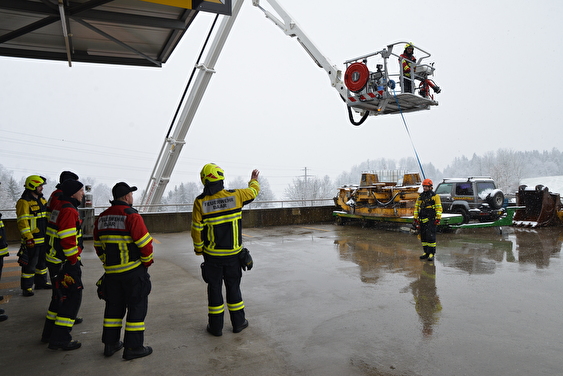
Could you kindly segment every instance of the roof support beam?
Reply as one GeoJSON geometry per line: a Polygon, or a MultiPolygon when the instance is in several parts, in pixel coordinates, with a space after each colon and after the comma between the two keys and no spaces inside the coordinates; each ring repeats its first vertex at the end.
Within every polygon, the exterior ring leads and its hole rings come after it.
{"type": "Polygon", "coordinates": [[[62,29],[63,34],[65,42],[65,46],[69,67],[72,67],[72,61],[71,56],[70,45],[67,19],[64,11],[64,7],[63,0],[59,0],[59,10],[62,29]]]}

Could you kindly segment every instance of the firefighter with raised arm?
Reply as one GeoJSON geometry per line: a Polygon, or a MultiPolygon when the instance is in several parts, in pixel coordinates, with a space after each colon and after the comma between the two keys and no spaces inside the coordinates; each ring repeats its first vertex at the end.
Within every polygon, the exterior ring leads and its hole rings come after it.
{"type": "Polygon", "coordinates": [[[423,253],[420,257],[420,259],[426,259],[429,261],[433,261],[436,253],[436,237],[437,227],[440,222],[442,212],[442,208],[440,196],[433,191],[433,182],[429,179],[424,179],[422,183],[423,191],[419,196],[415,204],[414,213],[414,218],[415,224],[420,230],[420,237],[423,248],[423,253]]]}
{"type": "Polygon", "coordinates": [[[146,227],[143,219],[136,209],[132,208],[133,200],[133,193],[138,188],[119,181],[112,189],[113,200],[110,207],[100,214],[95,223],[93,235],[96,252],[103,264],[105,272],[98,289],[99,297],[104,299],[106,303],[104,315],[102,341],[104,345],[104,356],[108,357],[124,348],[122,357],[127,360],[148,356],[154,350],[149,346],[144,346],[145,319],[148,308],[148,296],[152,288],[148,268],[153,262],[153,240],[146,227]],[[123,342],[120,340],[122,325],[125,316],[125,330],[123,342]]]}
{"type": "Polygon", "coordinates": [[[23,296],[34,296],[33,287],[35,283],[35,289],[40,289],[44,288],[49,289],[52,287],[47,278],[46,253],[47,245],[45,241],[47,222],[46,204],[47,202],[43,196],[43,189],[46,182],[46,179],[38,175],[31,175],[25,179],[25,189],[16,205],[17,224],[20,232],[22,245],[18,254],[21,267],[21,287],[23,296]]]}
{"type": "Polygon", "coordinates": [[[243,248],[242,239],[242,207],[251,202],[259,195],[260,185],[258,181],[259,171],[253,169],[247,189],[224,190],[224,170],[215,164],[209,163],[204,166],[200,173],[200,177],[204,187],[203,193],[196,198],[193,205],[191,234],[194,246],[194,250],[197,255],[203,255],[202,274],[204,280],[207,284],[208,302],[208,320],[207,331],[214,336],[221,336],[224,322],[225,307],[222,292],[223,281],[225,285],[227,306],[234,333],[238,333],[248,327],[248,322],[245,317],[244,304],[240,287],[242,275],[242,268],[251,267],[250,261],[241,261],[240,257],[249,253],[243,248]]]}

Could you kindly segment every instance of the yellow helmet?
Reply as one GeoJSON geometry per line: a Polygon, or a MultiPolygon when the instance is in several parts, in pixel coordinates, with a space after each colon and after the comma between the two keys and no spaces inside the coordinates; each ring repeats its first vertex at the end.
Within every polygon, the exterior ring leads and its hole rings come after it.
{"type": "Polygon", "coordinates": [[[200,173],[201,180],[204,185],[209,182],[214,182],[224,180],[224,170],[217,165],[213,163],[207,163],[202,169],[200,173]]]}
{"type": "Polygon", "coordinates": [[[412,42],[408,43],[406,43],[404,48],[405,50],[410,47],[411,48],[415,49],[414,48],[414,44],[413,46],[412,42]]]}
{"type": "Polygon", "coordinates": [[[30,190],[34,191],[38,187],[45,184],[47,179],[38,175],[32,175],[26,178],[24,187],[30,190]]]}

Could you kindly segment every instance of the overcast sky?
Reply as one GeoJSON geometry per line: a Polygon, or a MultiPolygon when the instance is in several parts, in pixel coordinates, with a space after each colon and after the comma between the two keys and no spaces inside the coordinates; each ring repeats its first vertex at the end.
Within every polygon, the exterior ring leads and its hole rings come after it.
{"type": "MultiPolygon", "coordinates": [[[[503,148],[517,151],[562,149],[561,104],[563,50],[561,46],[563,3],[559,0],[488,0],[466,1],[437,0],[432,2],[353,0],[344,2],[320,0],[279,0],[326,57],[343,70],[346,60],[383,49],[389,43],[408,40],[430,52],[436,68],[435,80],[443,91],[436,97],[440,105],[428,111],[404,115],[422,162],[444,169],[456,156],[481,154],[503,148]]],[[[325,71],[317,67],[296,40],[288,37],[246,0],[216,66],[216,70],[191,127],[168,189],[181,182],[196,181],[203,163],[217,162],[229,177],[250,177],[251,170],[258,167],[279,199],[292,179],[303,175],[306,166],[310,175],[332,178],[367,159],[389,158],[397,160],[415,155],[400,115],[371,117],[359,128],[350,124],[345,106],[332,86],[325,71]]],[[[145,188],[191,71],[214,16],[202,12],[163,68],[142,68],[74,63],[71,69],[66,62],[0,58],[0,163],[18,177],[37,173],[55,177],[66,168],[110,185],[122,180],[145,188]]]]}

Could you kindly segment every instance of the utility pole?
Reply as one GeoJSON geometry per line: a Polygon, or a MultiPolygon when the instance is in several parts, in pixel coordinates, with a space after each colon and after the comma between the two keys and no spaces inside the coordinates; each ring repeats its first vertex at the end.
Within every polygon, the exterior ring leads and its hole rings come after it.
{"type": "Polygon", "coordinates": [[[308,177],[309,179],[308,168],[306,167],[303,168],[304,172],[304,175],[301,176],[304,177],[304,183],[303,196],[302,198],[305,205],[305,200],[309,198],[308,194],[309,188],[308,177]]]}

